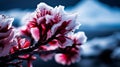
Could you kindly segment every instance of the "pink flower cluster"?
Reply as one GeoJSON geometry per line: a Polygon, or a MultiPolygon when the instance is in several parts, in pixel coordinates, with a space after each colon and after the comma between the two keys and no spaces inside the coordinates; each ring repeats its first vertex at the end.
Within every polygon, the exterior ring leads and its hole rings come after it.
{"type": "Polygon", "coordinates": [[[13,40],[14,34],[14,32],[12,26],[11,26],[14,19],[11,17],[6,16],[2,15],[0,15],[0,57],[3,56],[8,55],[11,48],[15,45],[15,41],[13,40]]]}
{"type": "Polygon", "coordinates": [[[13,27],[12,29],[11,24],[13,20],[12,18],[7,18],[6,16],[0,15],[0,44],[0,56],[4,56],[9,54],[13,54],[18,52],[18,58],[25,59],[29,61],[28,66],[31,67],[31,60],[33,59],[27,59],[34,57],[34,53],[37,52],[39,53],[40,58],[44,60],[45,61],[49,60],[54,57],[56,62],[60,64],[67,65],[69,65],[76,62],[80,59],[80,46],[84,43],[85,43],[87,38],[84,33],[85,32],[79,32],[75,33],[75,30],[80,27],[80,23],[76,22],[77,14],[74,14],[68,13],[64,11],[64,7],[60,5],[61,6],[56,6],[55,8],[51,7],[44,3],[41,3],[37,5],[37,9],[33,12],[24,17],[24,23],[26,23],[24,26],[20,27],[19,32],[22,34],[18,35],[15,35],[15,37],[12,36],[14,36],[13,31],[13,27]],[[26,53],[22,54],[19,55],[20,51],[24,51],[24,53],[26,49],[26,53]]]}

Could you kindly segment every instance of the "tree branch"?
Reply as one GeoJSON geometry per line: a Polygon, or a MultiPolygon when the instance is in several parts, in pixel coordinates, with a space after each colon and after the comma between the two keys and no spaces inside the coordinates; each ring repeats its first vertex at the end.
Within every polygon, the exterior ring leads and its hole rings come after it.
{"type": "MultiPolygon", "coordinates": [[[[32,53],[30,52],[37,53],[33,51],[38,48],[39,48],[40,45],[45,45],[52,40],[55,39],[56,34],[53,35],[53,36],[44,42],[45,43],[40,42],[40,39],[36,44],[29,46],[31,47],[20,49],[14,53],[6,56],[0,57],[0,66],[2,62],[3,63],[9,62],[18,58],[18,55],[22,55],[32,53]]],[[[55,52],[57,50],[54,50],[50,51],[42,51],[39,53],[51,52],[55,52]]]]}

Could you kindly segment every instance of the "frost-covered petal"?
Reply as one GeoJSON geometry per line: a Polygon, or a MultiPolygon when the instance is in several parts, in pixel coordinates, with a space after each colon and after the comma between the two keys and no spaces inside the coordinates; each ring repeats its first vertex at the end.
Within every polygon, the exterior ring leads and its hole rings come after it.
{"type": "Polygon", "coordinates": [[[66,61],[64,61],[66,57],[64,54],[56,54],[55,57],[56,62],[64,65],[66,64],[66,61]]]}
{"type": "Polygon", "coordinates": [[[36,11],[39,12],[40,16],[39,14],[39,17],[44,16],[48,14],[51,14],[51,11],[53,8],[44,3],[41,3],[37,5],[37,7],[36,11]]]}
{"type": "Polygon", "coordinates": [[[56,32],[58,28],[58,27],[62,25],[62,22],[61,22],[57,24],[54,24],[51,29],[52,34],[53,36],[56,32]]]}
{"type": "Polygon", "coordinates": [[[85,43],[87,39],[87,38],[84,32],[79,32],[74,35],[76,42],[76,44],[85,43]]]}
{"type": "Polygon", "coordinates": [[[30,41],[24,38],[22,40],[21,38],[19,42],[21,46],[21,48],[25,48],[30,46],[30,41]]]}
{"type": "Polygon", "coordinates": [[[74,44],[79,44],[77,45],[85,43],[87,39],[87,38],[84,32],[81,32],[73,33],[72,32],[67,35],[67,36],[73,40],[74,44]]]}
{"type": "Polygon", "coordinates": [[[58,36],[58,41],[60,45],[59,46],[63,48],[65,48],[67,46],[72,46],[73,42],[71,39],[66,37],[60,36],[59,38],[58,36]]]}
{"type": "Polygon", "coordinates": [[[36,12],[28,12],[22,19],[20,25],[21,23],[21,27],[23,24],[23,26],[29,23],[29,21],[35,21],[35,18],[38,18],[36,16],[36,12]]]}
{"type": "Polygon", "coordinates": [[[0,15],[0,56],[4,56],[8,54],[9,54],[11,48],[15,45],[15,41],[13,40],[14,36],[14,31],[11,25],[12,25],[12,23],[14,19],[14,18],[8,16],[2,15],[0,15]]]}
{"type": "Polygon", "coordinates": [[[73,63],[78,62],[80,59],[79,50],[77,50],[74,48],[68,48],[66,51],[65,49],[63,53],[61,53],[55,54],[55,61],[60,64],[65,65],[69,65],[73,63]]]}
{"type": "Polygon", "coordinates": [[[18,31],[16,31],[18,35],[22,35],[31,36],[31,34],[29,30],[31,30],[26,26],[22,26],[16,29],[21,30],[17,32],[18,31]]]}
{"type": "Polygon", "coordinates": [[[44,9],[49,10],[53,9],[53,8],[49,6],[45,3],[41,2],[41,3],[37,5],[37,9],[39,10],[43,10],[44,9]]]}
{"type": "Polygon", "coordinates": [[[66,16],[67,20],[70,20],[70,22],[66,28],[66,30],[68,30],[73,29],[73,30],[78,26],[81,24],[76,22],[77,14],[71,14],[66,16]]]}
{"type": "Polygon", "coordinates": [[[14,34],[13,30],[8,37],[4,38],[3,44],[4,43],[9,43],[12,39],[13,41],[14,34]]]}
{"type": "MultiPolygon", "coordinates": [[[[17,35],[15,39],[16,44],[11,50],[10,49],[11,53],[13,53],[20,49],[28,48],[30,45],[30,41],[25,38],[22,38],[18,36],[17,35]]],[[[26,56],[28,55],[23,55],[26,56]]]]}
{"type": "Polygon", "coordinates": [[[3,38],[8,37],[12,31],[12,29],[8,30],[7,32],[3,32],[1,33],[0,31],[0,39],[3,38]]]}
{"type": "Polygon", "coordinates": [[[39,25],[44,22],[46,22],[46,21],[45,17],[42,17],[37,19],[37,24],[39,25]]]}
{"type": "Polygon", "coordinates": [[[0,30],[4,29],[5,28],[9,29],[11,27],[12,23],[14,20],[14,18],[8,16],[2,15],[0,15],[0,26],[1,26],[0,30]]]}
{"type": "Polygon", "coordinates": [[[0,47],[0,57],[3,56],[4,56],[8,55],[13,46],[17,45],[16,44],[16,43],[13,39],[13,42],[10,42],[4,45],[4,48],[0,47]]]}
{"type": "Polygon", "coordinates": [[[33,39],[34,37],[35,41],[38,41],[40,37],[39,29],[36,27],[35,28],[31,28],[31,31],[30,29],[33,39]]]}
{"type": "Polygon", "coordinates": [[[50,29],[47,33],[47,37],[46,40],[47,40],[52,37],[52,33],[50,29]]]}

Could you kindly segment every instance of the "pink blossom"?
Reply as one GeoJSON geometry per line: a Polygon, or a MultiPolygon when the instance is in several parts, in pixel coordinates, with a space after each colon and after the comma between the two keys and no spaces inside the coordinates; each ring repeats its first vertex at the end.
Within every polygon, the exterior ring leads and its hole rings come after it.
{"type": "Polygon", "coordinates": [[[11,26],[14,19],[10,17],[2,15],[0,15],[0,57],[3,56],[8,55],[10,51],[10,49],[17,43],[13,40],[14,34],[13,30],[12,26],[11,26]]]}
{"type": "MultiPolygon", "coordinates": [[[[84,32],[79,32],[74,34],[74,33],[70,33],[67,35],[66,36],[69,40],[72,40],[72,41],[70,41],[71,43],[68,43],[68,44],[71,44],[69,46],[60,49],[62,49],[62,53],[58,53],[55,55],[55,59],[57,63],[63,64],[63,65],[70,65],[72,63],[78,62],[80,60],[80,47],[79,47],[82,44],[86,42],[87,37],[85,36],[84,32]]],[[[64,39],[59,39],[65,41],[64,39]]],[[[69,41],[68,42],[69,42],[69,41]]]]}
{"type": "Polygon", "coordinates": [[[74,44],[76,45],[80,45],[86,42],[87,38],[84,32],[78,32],[76,33],[71,33],[67,35],[70,39],[72,39],[74,44]]]}
{"type": "Polygon", "coordinates": [[[17,66],[22,63],[23,60],[26,60],[27,62],[28,67],[33,67],[32,65],[32,61],[36,59],[35,55],[33,54],[39,54],[40,58],[45,61],[52,59],[54,57],[56,62],[63,65],[69,65],[73,63],[78,62],[80,59],[80,46],[84,43],[86,42],[87,38],[85,35],[85,33],[83,32],[74,33],[76,29],[80,26],[80,25],[81,24],[76,22],[77,14],[68,13],[64,11],[64,6],[61,6],[61,5],[54,7],[56,8],[51,7],[44,3],[39,3],[41,4],[38,4],[36,9],[34,12],[30,13],[25,17],[24,16],[24,21],[25,25],[16,29],[17,34],[14,34],[12,25],[13,19],[13,18],[7,16],[1,15],[0,14],[0,58],[0,66],[2,62],[5,66],[9,65],[13,65],[17,66]],[[3,59],[1,56],[4,56],[3,59]],[[19,29],[21,31],[19,32],[19,29]],[[14,57],[11,57],[12,56],[14,57]]]}
{"type": "Polygon", "coordinates": [[[40,44],[38,51],[49,51],[54,50],[58,48],[61,48],[63,52],[61,53],[56,53],[58,54],[52,53],[40,54],[40,58],[46,61],[50,59],[55,55],[55,58],[56,62],[57,62],[64,65],[66,64],[69,65],[72,63],[74,63],[80,59],[79,49],[81,49],[77,47],[79,46],[85,42],[87,38],[86,37],[84,33],[83,32],[73,33],[71,35],[71,32],[74,32],[79,26],[81,24],[76,22],[77,14],[71,14],[64,11],[64,6],[56,6],[55,8],[51,7],[44,3],[41,3],[37,5],[37,9],[33,12],[28,15],[24,18],[26,23],[28,23],[23,27],[25,27],[23,31],[22,29],[22,33],[31,38],[32,37],[37,43],[38,41],[42,43],[42,44],[40,44]],[[44,43],[48,42],[49,43],[45,44],[44,43]]]}
{"type": "Polygon", "coordinates": [[[30,30],[32,36],[35,40],[36,41],[40,40],[39,39],[40,33],[39,34],[39,30],[36,26],[35,28],[31,28],[31,32],[30,30]]]}
{"type": "Polygon", "coordinates": [[[39,41],[44,42],[53,36],[57,38],[58,39],[57,41],[59,42],[59,46],[62,47],[64,47],[72,44],[69,44],[73,42],[68,38],[65,35],[69,33],[70,32],[75,30],[77,25],[80,25],[74,21],[76,21],[77,14],[73,14],[67,13],[64,11],[64,6],[56,6],[55,8],[51,7],[44,3],[40,3],[40,5],[39,3],[35,12],[34,10],[34,12],[30,14],[25,17],[26,18],[25,21],[27,24],[25,27],[26,27],[25,30],[22,30],[22,34],[23,33],[28,36],[31,37],[33,37],[35,41],[41,40],[39,41]],[[63,39],[65,40],[62,40],[63,39]]]}
{"type": "Polygon", "coordinates": [[[70,65],[72,63],[78,62],[80,59],[80,54],[78,53],[80,53],[78,48],[70,47],[65,48],[67,49],[63,49],[63,53],[57,53],[55,56],[55,61],[60,64],[65,65],[70,65]]]}
{"type": "Polygon", "coordinates": [[[60,36],[58,37],[57,38],[58,43],[59,41],[60,46],[58,47],[65,48],[67,46],[72,46],[73,42],[72,39],[69,38],[65,36],[60,36]]]}
{"type": "Polygon", "coordinates": [[[10,49],[11,53],[13,53],[18,50],[20,49],[27,48],[30,46],[30,41],[24,38],[16,37],[16,42],[17,42],[15,46],[12,48],[11,47],[11,51],[10,49]]]}

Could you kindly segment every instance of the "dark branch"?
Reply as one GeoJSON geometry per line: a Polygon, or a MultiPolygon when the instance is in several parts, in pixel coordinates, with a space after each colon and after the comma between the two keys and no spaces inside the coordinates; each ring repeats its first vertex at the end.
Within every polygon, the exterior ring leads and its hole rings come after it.
{"type": "MultiPolygon", "coordinates": [[[[56,34],[53,35],[53,36],[44,42],[45,43],[40,42],[40,39],[36,44],[29,46],[31,47],[20,49],[14,53],[6,56],[0,57],[0,66],[2,62],[3,63],[6,63],[11,61],[17,59],[19,55],[30,54],[31,52],[35,53],[37,53],[33,51],[38,48],[40,48],[38,47],[42,45],[46,45],[46,44],[54,39],[55,39],[56,34]]],[[[56,52],[56,50],[51,50],[53,51],[41,51],[38,53],[43,53],[48,52],[46,53],[51,52],[56,52]]]]}

